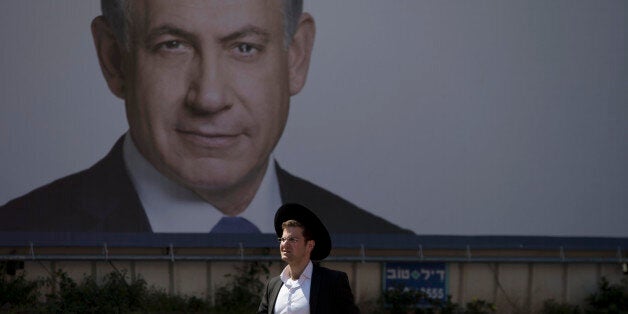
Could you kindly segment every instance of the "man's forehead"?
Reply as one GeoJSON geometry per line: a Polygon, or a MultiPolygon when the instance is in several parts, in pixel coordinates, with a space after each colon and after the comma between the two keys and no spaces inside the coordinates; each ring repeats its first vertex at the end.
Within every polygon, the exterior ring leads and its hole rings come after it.
{"type": "Polygon", "coordinates": [[[270,23],[283,21],[282,0],[276,0],[167,0],[140,0],[131,2],[132,5],[129,7],[131,20],[135,20],[144,26],[149,27],[153,24],[177,22],[183,24],[201,24],[217,26],[228,24],[227,22],[245,22],[249,23],[253,21],[270,23]]]}
{"type": "Polygon", "coordinates": [[[284,234],[285,233],[298,234],[302,234],[303,230],[303,228],[302,227],[294,226],[288,226],[283,229],[284,234]]]}
{"type": "Polygon", "coordinates": [[[160,33],[159,29],[170,29],[177,30],[176,33],[183,33],[192,38],[212,38],[221,42],[228,38],[242,33],[247,29],[255,29],[260,31],[246,34],[255,35],[260,33],[264,34],[262,40],[267,43],[283,40],[284,34],[284,18],[279,5],[282,1],[276,0],[250,0],[214,1],[188,0],[184,1],[162,0],[145,0],[136,4],[134,9],[131,9],[131,36],[147,45],[149,39],[160,33]]]}

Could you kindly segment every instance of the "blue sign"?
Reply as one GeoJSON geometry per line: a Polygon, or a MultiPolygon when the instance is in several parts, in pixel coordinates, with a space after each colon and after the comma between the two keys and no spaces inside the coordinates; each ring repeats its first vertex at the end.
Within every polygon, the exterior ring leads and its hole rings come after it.
{"type": "Polygon", "coordinates": [[[447,297],[447,278],[446,263],[440,263],[404,262],[384,263],[384,290],[394,289],[413,290],[422,292],[430,298],[445,301],[447,297]]]}

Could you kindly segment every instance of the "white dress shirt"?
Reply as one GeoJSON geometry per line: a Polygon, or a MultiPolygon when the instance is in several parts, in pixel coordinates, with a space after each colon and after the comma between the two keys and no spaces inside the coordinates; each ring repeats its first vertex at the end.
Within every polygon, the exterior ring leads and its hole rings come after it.
{"type": "Polygon", "coordinates": [[[309,304],[311,283],[311,279],[313,270],[313,263],[310,261],[299,278],[298,280],[293,280],[290,276],[289,266],[286,266],[280,275],[283,285],[280,290],[274,308],[274,313],[279,314],[289,313],[294,314],[310,314],[309,304]]]}
{"type": "MultiPolygon", "coordinates": [[[[224,215],[213,206],[185,187],[161,174],[155,167],[142,156],[136,147],[128,131],[124,139],[123,156],[127,170],[148,218],[153,232],[173,233],[178,232],[189,232],[208,233],[224,215]]],[[[275,212],[282,204],[275,166],[270,157],[270,162],[260,186],[249,206],[238,216],[245,218],[257,226],[262,233],[275,233],[273,220],[275,212]]]]}

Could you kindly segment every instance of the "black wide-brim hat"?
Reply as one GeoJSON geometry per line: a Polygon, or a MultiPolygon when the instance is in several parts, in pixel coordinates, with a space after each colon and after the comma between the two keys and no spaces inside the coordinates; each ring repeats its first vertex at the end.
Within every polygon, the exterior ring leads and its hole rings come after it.
{"type": "Polygon", "coordinates": [[[276,212],[274,220],[274,225],[277,236],[281,237],[283,233],[282,224],[288,220],[295,220],[302,224],[311,232],[313,241],[315,239],[315,245],[310,255],[310,259],[314,261],[319,261],[325,259],[329,254],[331,250],[331,239],[328,231],[319,218],[309,209],[302,205],[294,203],[289,203],[281,206],[276,212]]]}

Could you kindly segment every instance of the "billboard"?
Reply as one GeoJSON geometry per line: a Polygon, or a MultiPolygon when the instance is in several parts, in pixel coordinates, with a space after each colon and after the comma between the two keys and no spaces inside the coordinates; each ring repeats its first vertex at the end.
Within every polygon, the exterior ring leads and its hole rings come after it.
{"type": "MultiPolygon", "coordinates": [[[[404,1],[394,2],[356,1],[308,1],[304,7],[316,21],[316,35],[306,86],[292,98],[288,122],[272,157],[287,173],[302,178],[399,227],[420,234],[465,235],[534,235],[627,237],[628,205],[628,145],[625,139],[628,132],[628,93],[625,87],[628,76],[626,29],[628,9],[624,1],[575,1],[541,2],[495,1],[481,2],[404,1]]],[[[0,32],[3,41],[0,92],[4,103],[0,110],[0,174],[0,205],[56,179],[87,168],[103,157],[128,128],[123,102],[111,94],[101,73],[90,32],[90,21],[99,14],[99,1],[3,1],[0,6],[5,26],[0,32]]],[[[273,209],[260,216],[271,217],[273,209]]],[[[195,218],[181,224],[193,225],[195,218]]]]}

